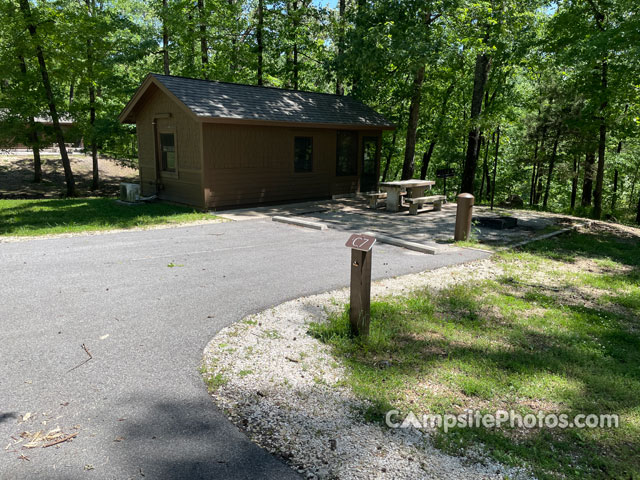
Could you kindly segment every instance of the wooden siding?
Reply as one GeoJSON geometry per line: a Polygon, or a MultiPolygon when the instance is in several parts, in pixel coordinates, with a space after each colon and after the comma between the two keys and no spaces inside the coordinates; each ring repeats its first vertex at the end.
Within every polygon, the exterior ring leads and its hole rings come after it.
{"type": "Polygon", "coordinates": [[[159,198],[204,208],[204,201],[202,184],[201,145],[201,125],[185,111],[183,107],[157,89],[148,92],[136,108],[136,121],[139,151],[139,160],[140,178],[143,195],[158,194],[159,198]],[[155,143],[154,118],[156,119],[158,131],[167,131],[175,134],[177,172],[160,172],[160,180],[163,186],[159,191],[156,187],[156,147],[155,143]]]}
{"type": "MultiPolygon", "coordinates": [[[[337,194],[353,193],[358,191],[358,176],[336,177],[336,130],[306,128],[211,124],[202,123],[203,151],[203,179],[205,202],[209,208],[326,197],[337,194]],[[294,173],[294,140],[295,136],[309,136],[313,138],[313,171],[308,173],[294,173]]],[[[380,136],[380,131],[368,131],[359,136],[380,136]]],[[[358,171],[361,167],[361,151],[358,155],[358,171]]]]}

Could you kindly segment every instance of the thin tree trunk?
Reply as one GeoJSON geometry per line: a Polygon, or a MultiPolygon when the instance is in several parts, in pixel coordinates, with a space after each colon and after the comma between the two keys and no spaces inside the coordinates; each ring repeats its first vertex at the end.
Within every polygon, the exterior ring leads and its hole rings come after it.
{"type": "Polygon", "coordinates": [[[594,209],[593,214],[596,219],[602,218],[602,200],[603,194],[604,172],[606,148],[606,142],[607,128],[605,115],[608,102],[606,101],[607,89],[607,85],[608,63],[606,59],[603,59],[601,67],[602,71],[601,85],[603,98],[600,108],[601,115],[599,133],[598,156],[597,171],[594,195],[594,209]]]}
{"type": "MultiPolygon", "coordinates": [[[[197,72],[202,71],[202,68],[199,69],[196,65],[196,61],[195,44],[193,41],[188,41],[188,49],[189,53],[188,59],[188,63],[190,71],[193,76],[198,76],[197,72]]],[[[193,23],[193,17],[190,12],[187,16],[188,33],[189,38],[195,38],[196,35],[193,23]]]]}
{"type": "Polygon", "coordinates": [[[33,153],[33,164],[34,174],[33,183],[40,183],[42,180],[42,170],[40,153],[39,144],[39,138],[37,128],[37,126],[33,117],[29,118],[30,127],[31,145],[33,153]]]}
{"type": "Polygon", "coordinates": [[[560,130],[558,130],[554,143],[552,150],[551,160],[550,158],[548,173],[543,202],[543,208],[547,209],[550,187],[554,170],[557,153],[557,150],[560,137],[560,130]]]}
{"type": "Polygon", "coordinates": [[[499,151],[500,141],[500,126],[498,125],[496,132],[496,138],[495,151],[494,162],[493,177],[491,191],[491,210],[493,210],[494,204],[494,200],[496,188],[496,184],[497,168],[499,151]]]}
{"type": "Polygon", "coordinates": [[[75,196],[75,183],[69,159],[64,141],[64,136],[59,121],[57,110],[42,48],[37,38],[37,30],[32,18],[30,7],[28,0],[20,0],[20,8],[25,19],[29,33],[35,44],[35,48],[42,78],[43,85],[49,105],[49,110],[61,157],[64,171],[67,190],[67,196],[75,196]]]}
{"type": "Polygon", "coordinates": [[[197,5],[199,17],[199,25],[200,39],[201,55],[202,73],[205,79],[208,79],[208,72],[207,68],[208,60],[208,47],[205,16],[204,0],[198,0],[197,5]]]}
{"type": "Polygon", "coordinates": [[[263,13],[264,5],[263,0],[258,0],[258,25],[256,34],[257,48],[257,85],[262,86],[263,84],[263,39],[264,17],[263,19],[264,11],[263,13]]]}
{"type": "MultiPolygon", "coordinates": [[[[492,188],[490,181],[488,162],[488,158],[490,146],[491,141],[487,138],[486,140],[484,161],[483,164],[483,178],[486,178],[486,190],[485,199],[489,199],[491,194],[492,188]]],[[[478,197],[481,201],[482,197],[482,191],[478,197]]],[[[495,132],[493,135],[495,141],[495,132]]]]}
{"type": "MultiPolygon", "coordinates": [[[[92,181],[91,190],[96,190],[99,186],[99,176],[98,157],[95,132],[96,106],[95,84],[93,64],[94,59],[93,48],[93,43],[90,37],[87,41],[87,73],[89,84],[89,96],[90,118],[90,134],[92,165],[92,181]]],[[[95,9],[95,0],[86,0],[87,9],[90,16],[93,16],[95,9]]]]}
{"type": "Polygon", "coordinates": [[[611,209],[612,213],[615,211],[617,201],[618,181],[618,177],[619,173],[617,167],[614,171],[614,179],[612,197],[611,209]]]}
{"type": "Polygon", "coordinates": [[[579,174],[579,163],[578,156],[574,154],[573,163],[573,168],[572,187],[570,205],[572,211],[575,207],[576,200],[577,194],[577,190],[579,174]]]}
{"type": "MultiPolygon", "coordinates": [[[[614,180],[612,200],[611,207],[611,211],[614,212],[616,208],[617,200],[618,186],[618,182],[619,172],[617,168],[614,171],[614,180]]],[[[619,141],[616,151],[617,156],[619,156],[621,152],[623,143],[619,141]]],[[[626,114],[626,108],[625,111],[626,114]]]]}
{"type": "MultiPolygon", "coordinates": [[[[33,166],[34,174],[33,183],[40,183],[42,180],[42,171],[39,144],[39,138],[37,129],[37,125],[33,116],[29,116],[29,136],[33,153],[33,166]]],[[[26,62],[23,56],[19,54],[20,65],[20,69],[25,81],[27,81],[27,69],[26,62]]]]}
{"type": "Polygon", "coordinates": [[[530,193],[529,206],[532,206],[534,198],[535,192],[535,186],[536,172],[538,160],[538,154],[539,146],[538,137],[536,136],[534,151],[533,167],[532,172],[530,186],[530,193]]]}
{"type": "Polygon", "coordinates": [[[414,163],[416,136],[418,124],[421,99],[421,92],[425,74],[425,65],[421,65],[414,76],[407,129],[404,160],[402,170],[402,180],[412,179],[414,172],[414,163]]]}
{"type": "Polygon", "coordinates": [[[74,87],[75,79],[72,78],[70,83],[69,92],[69,97],[68,104],[70,110],[74,100],[74,87]]]}
{"type": "Polygon", "coordinates": [[[430,144],[428,148],[423,155],[420,174],[420,179],[425,180],[427,175],[428,169],[433,152],[436,144],[436,140],[435,139],[430,142],[430,144]]]}
{"type": "MultiPolygon", "coordinates": [[[[361,28],[363,28],[363,20],[365,11],[367,4],[367,0],[356,0],[356,12],[354,22],[356,31],[361,31],[361,28]]],[[[350,75],[351,85],[351,94],[357,98],[360,97],[361,81],[360,76],[361,76],[360,72],[357,68],[354,73],[350,75]]]]}
{"type": "Polygon", "coordinates": [[[591,206],[592,202],[593,186],[593,170],[595,162],[595,152],[590,152],[586,154],[585,159],[584,174],[581,203],[582,207],[587,207],[591,206]]]}
{"type": "Polygon", "coordinates": [[[95,128],[96,111],[95,94],[95,88],[92,81],[90,81],[89,93],[90,107],[90,127],[91,131],[90,135],[92,163],[92,184],[91,189],[96,190],[99,186],[99,177],[98,154],[94,128],[95,128]]]}
{"type": "MultiPolygon", "coordinates": [[[[537,185],[536,196],[534,200],[534,205],[537,207],[540,202],[540,199],[542,195],[543,182],[542,181],[542,175],[539,175],[537,181],[537,185]]],[[[538,168],[538,172],[540,172],[542,168],[538,168]]]]}
{"type": "Polygon", "coordinates": [[[637,208],[637,210],[636,223],[640,224],[640,196],[639,198],[637,208]]]}
{"type": "Polygon", "coordinates": [[[168,0],[163,0],[162,3],[163,12],[162,25],[162,32],[163,54],[163,71],[164,75],[170,75],[169,56],[169,38],[167,22],[168,11],[167,13],[168,5],[168,0]]]}
{"type": "MultiPolygon", "coordinates": [[[[484,191],[485,174],[487,170],[486,165],[486,163],[487,159],[485,154],[485,160],[483,166],[481,179],[481,183],[477,198],[479,203],[480,202],[481,202],[484,191]]],[[[481,135],[479,147],[481,151],[484,144],[488,144],[489,143],[485,141],[485,137],[481,135]]]]}
{"type": "Polygon", "coordinates": [[[394,130],[392,139],[392,143],[388,153],[385,166],[382,177],[382,182],[386,181],[389,169],[392,156],[396,143],[397,134],[397,130],[394,130]]]}
{"type": "MultiPolygon", "coordinates": [[[[344,21],[345,21],[346,0],[339,0],[339,26],[338,43],[337,54],[338,62],[342,61],[341,57],[344,51],[345,33],[344,21]]],[[[336,70],[336,95],[344,95],[344,88],[342,74],[342,68],[339,63],[336,70]]]]}
{"type": "Polygon", "coordinates": [[[440,112],[433,137],[426,152],[423,156],[421,167],[420,177],[422,180],[426,179],[429,164],[440,134],[441,127],[445,117],[447,104],[455,85],[455,79],[448,86],[444,96],[440,112]]]}
{"type": "MultiPolygon", "coordinates": [[[[230,54],[231,62],[231,70],[234,74],[238,68],[237,62],[238,64],[237,57],[237,41],[235,27],[234,30],[231,41],[232,46],[231,49],[231,56],[230,54]]],[[[234,0],[228,0],[228,5],[233,8],[234,5],[234,0]]]]}
{"type": "Polygon", "coordinates": [[[485,88],[491,63],[490,57],[484,53],[477,55],[476,60],[473,91],[471,107],[471,117],[472,127],[468,135],[468,142],[461,187],[461,192],[473,193],[479,152],[478,147],[481,133],[478,125],[474,124],[481,114],[485,88]]]}
{"type": "Polygon", "coordinates": [[[537,166],[535,174],[535,178],[533,184],[533,205],[538,205],[541,196],[542,190],[542,167],[546,156],[545,147],[546,142],[547,126],[542,127],[542,135],[539,147],[537,158],[537,166]]]}
{"type": "Polygon", "coordinates": [[[293,21],[294,29],[293,58],[293,89],[298,91],[299,87],[299,74],[298,51],[298,45],[297,41],[298,29],[298,4],[297,0],[293,0],[292,4],[293,8],[294,16],[294,23],[293,21]]]}

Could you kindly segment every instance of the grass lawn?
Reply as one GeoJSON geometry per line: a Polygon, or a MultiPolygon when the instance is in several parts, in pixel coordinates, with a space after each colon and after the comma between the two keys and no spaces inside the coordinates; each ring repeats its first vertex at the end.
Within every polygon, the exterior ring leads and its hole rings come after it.
{"type": "Polygon", "coordinates": [[[140,227],[162,224],[182,223],[200,220],[210,220],[216,218],[209,214],[197,212],[193,208],[157,202],[137,205],[124,205],[111,198],[74,198],[69,199],[7,200],[0,200],[0,236],[22,236],[43,235],[140,227]]]}
{"type": "Polygon", "coordinates": [[[521,415],[543,411],[549,413],[619,414],[620,428],[602,429],[497,428],[439,429],[434,435],[435,444],[449,452],[462,455],[467,448],[482,445],[486,454],[506,464],[528,466],[538,478],[640,478],[640,237],[592,230],[586,233],[573,233],[531,244],[524,249],[498,254],[491,260],[500,273],[495,280],[476,280],[435,293],[421,290],[405,297],[396,297],[372,304],[371,338],[363,342],[349,337],[348,314],[332,316],[326,324],[314,324],[310,333],[333,346],[333,351],[349,368],[348,382],[356,394],[371,401],[372,408],[362,414],[370,421],[383,421],[385,412],[393,408],[420,416],[426,413],[458,414],[469,408],[487,413],[512,409],[521,415]]]}

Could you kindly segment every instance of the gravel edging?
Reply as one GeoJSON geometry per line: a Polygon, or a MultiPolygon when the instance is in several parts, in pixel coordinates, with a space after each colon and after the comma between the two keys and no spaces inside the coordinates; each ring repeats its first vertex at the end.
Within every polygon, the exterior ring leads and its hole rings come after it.
{"type": "MultiPolygon", "coordinates": [[[[499,464],[477,452],[473,453],[473,458],[450,456],[433,447],[428,433],[412,429],[393,430],[362,421],[358,413],[368,406],[341,381],[345,378],[345,368],[331,355],[330,347],[307,335],[309,322],[324,322],[328,312],[340,310],[348,300],[348,288],[297,299],[248,317],[220,331],[205,347],[202,372],[215,402],[225,413],[230,420],[244,430],[251,440],[284,459],[304,477],[311,479],[425,479],[532,478],[528,472],[499,464]]],[[[492,279],[502,273],[494,263],[489,259],[375,282],[372,286],[372,298],[409,293],[413,290],[426,287],[436,290],[473,279],[492,279]]]]}

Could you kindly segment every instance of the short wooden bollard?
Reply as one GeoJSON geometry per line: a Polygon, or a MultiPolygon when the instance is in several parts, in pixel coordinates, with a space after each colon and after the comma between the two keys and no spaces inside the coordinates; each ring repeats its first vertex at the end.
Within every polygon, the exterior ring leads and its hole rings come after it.
{"type": "Polygon", "coordinates": [[[474,195],[467,193],[462,193],[457,196],[457,208],[455,228],[454,239],[456,241],[466,241],[469,237],[471,229],[471,225],[474,200],[474,195]]]}
{"type": "Polygon", "coordinates": [[[350,292],[350,326],[352,334],[360,336],[368,336],[369,332],[370,316],[371,263],[372,255],[372,248],[376,241],[375,237],[369,235],[359,234],[354,234],[349,239],[345,245],[351,249],[351,269],[350,292]]]}

